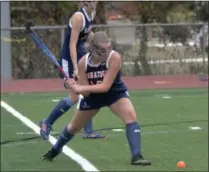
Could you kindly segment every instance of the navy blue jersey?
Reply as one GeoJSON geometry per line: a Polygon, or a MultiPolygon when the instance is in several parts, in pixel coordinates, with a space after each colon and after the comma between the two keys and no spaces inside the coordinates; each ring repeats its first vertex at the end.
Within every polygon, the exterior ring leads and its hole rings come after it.
{"type": "MultiPolygon", "coordinates": [[[[91,54],[87,54],[86,57],[86,73],[88,81],[88,82],[90,85],[99,84],[103,81],[104,77],[105,74],[108,69],[108,64],[109,60],[112,56],[112,54],[116,51],[111,51],[109,57],[106,62],[102,62],[102,63],[95,65],[94,63],[94,65],[90,63],[91,58],[91,54]]],[[[127,91],[127,89],[123,82],[122,83],[121,76],[120,71],[119,71],[111,87],[108,92],[122,92],[127,91]]]]}
{"type": "MultiPolygon", "coordinates": [[[[81,8],[77,13],[81,14],[83,17],[83,23],[82,28],[80,32],[77,44],[77,48],[78,60],[86,53],[84,48],[84,44],[86,41],[88,37],[88,36],[92,29],[93,19],[93,14],[92,16],[88,16],[88,15],[84,8],[81,8]]],[[[69,48],[71,32],[71,18],[69,22],[69,23],[66,28],[64,38],[64,40],[61,52],[61,58],[63,58],[68,61],[70,58],[70,52],[69,48]]]]}
{"type": "MultiPolygon", "coordinates": [[[[86,53],[84,46],[84,45],[87,40],[88,36],[92,29],[93,19],[93,13],[92,16],[88,16],[88,15],[84,8],[81,8],[77,13],[81,14],[83,17],[83,23],[82,28],[80,32],[76,48],[77,50],[77,61],[79,61],[86,53]]],[[[63,68],[64,71],[71,77],[72,77],[73,71],[73,64],[71,59],[69,45],[70,45],[71,29],[72,25],[71,24],[71,18],[68,25],[65,31],[65,32],[63,45],[61,50],[60,61],[59,59],[60,64],[63,68]]]]}
{"type": "MultiPolygon", "coordinates": [[[[108,92],[104,93],[92,93],[89,95],[85,97],[80,97],[77,105],[77,109],[81,111],[99,109],[106,106],[110,106],[115,103],[122,98],[129,98],[128,92],[126,87],[122,81],[121,78],[120,73],[119,71],[111,87],[108,92]]],[[[102,82],[104,78],[105,74],[108,69],[108,62],[112,55],[115,51],[112,51],[107,61],[96,65],[94,63],[94,65],[90,63],[91,58],[91,54],[87,54],[86,57],[86,73],[89,84],[98,84],[102,82]]]]}

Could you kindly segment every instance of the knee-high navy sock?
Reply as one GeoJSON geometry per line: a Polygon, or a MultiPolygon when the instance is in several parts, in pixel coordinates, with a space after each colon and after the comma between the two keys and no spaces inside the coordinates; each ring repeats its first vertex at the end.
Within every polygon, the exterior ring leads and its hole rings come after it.
{"type": "Polygon", "coordinates": [[[130,149],[131,149],[132,157],[135,157],[141,155],[141,140],[140,127],[138,123],[136,122],[132,122],[134,123],[127,124],[126,127],[126,134],[128,141],[130,149]]]}
{"type": "Polygon", "coordinates": [[[72,104],[71,100],[67,97],[65,98],[59,102],[53,110],[45,120],[46,123],[51,125],[60,117],[67,111],[70,109],[73,104],[72,104]]]}
{"type": "Polygon", "coordinates": [[[57,141],[53,147],[53,149],[54,149],[59,152],[61,151],[64,145],[74,137],[74,135],[70,133],[67,129],[67,127],[65,127],[63,131],[61,133],[57,141]]]}
{"type": "Polygon", "coordinates": [[[84,127],[84,131],[85,133],[89,133],[93,131],[93,128],[92,119],[90,120],[86,123],[84,127]]]}

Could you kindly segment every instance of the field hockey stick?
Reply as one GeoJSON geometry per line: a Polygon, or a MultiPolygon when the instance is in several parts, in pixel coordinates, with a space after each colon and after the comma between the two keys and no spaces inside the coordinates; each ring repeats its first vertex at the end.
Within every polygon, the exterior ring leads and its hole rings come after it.
{"type": "MultiPolygon", "coordinates": [[[[36,44],[45,54],[50,60],[57,68],[57,69],[66,79],[70,78],[68,76],[60,65],[56,59],[56,57],[54,55],[47,47],[38,36],[35,32],[31,30],[31,27],[35,25],[34,24],[33,22],[27,22],[25,26],[26,32],[26,33],[30,35],[33,40],[36,44]]],[[[80,94],[79,95],[80,98],[84,96],[80,94]]]]}
{"type": "Polygon", "coordinates": [[[34,24],[33,22],[27,22],[25,25],[26,33],[30,35],[32,39],[36,44],[45,54],[49,59],[56,67],[59,72],[64,76],[62,77],[69,78],[68,76],[58,62],[55,56],[47,47],[38,36],[32,29],[31,31],[31,27],[35,25],[34,24]]]}

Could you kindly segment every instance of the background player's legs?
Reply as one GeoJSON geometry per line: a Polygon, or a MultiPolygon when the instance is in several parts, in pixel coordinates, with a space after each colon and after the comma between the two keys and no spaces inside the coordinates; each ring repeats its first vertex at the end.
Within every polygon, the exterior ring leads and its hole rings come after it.
{"type": "Polygon", "coordinates": [[[58,103],[53,110],[45,120],[47,124],[52,125],[53,125],[54,122],[67,111],[75,104],[77,103],[78,99],[78,95],[72,91],[71,90],[69,96],[65,98],[58,103]]]}
{"type": "Polygon", "coordinates": [[[110,108],[114,114],[115,114],[123,121],[126,126],[126,136],[131,150],[132,158],[131,163],[134,165],[150,165],[150,162],[146,160],[142,157],[141,150],[141,141],[140,126],[137,121],[137,118],[135,110],[131,102],[128,98],[120,98],[119,100],[110,106],[110,108]]]}
{"type": "Polygon", "coordinates": [[[91,120],[98,111],[99,110],[93,110],[83,111],[77,110],[71,121],[68,125],[68,126],[64,128],[59,137],[56,143],[49,152],[46,153],[43,157],[43,159],[50,160],[51,160],[60,153],[64,145],[72,139],[76,133],[82,129],[87,122],[87,121],[91,120]]]}
{"type": "Polygon", "coordinates": [[[60,101],[51,112],[48,116],[48,117],[44,119],[44,120],[40,122],[41,131],[40,132],[41,136],[45,139],[48,139],[49,134],[51,130],[51,125],[66,112],[76,103],[77,103],[78,99],[78,95],[76,94],[72,91],[71,90],[69,96],[60,101]]]}
{"type": "MultiPolygon", "coordinates": [[[[48,116],[47,118],[40,122],[40,129],[41,127],[40,133],[43,138],[47,140],[50,132],[51,131],[51,127],[55,121],[59,118],[66,112],[75,104],[78,102],[78,95],[72,91],[69,91],[69,96],[65,98],[59,102],[48,116]]],[[[83,138],[91,139],[98,138],[103,138],[106,136],[101,135],[98,133],[94,131],[93,132],[92,120],[90,119],[86,124],[84,128],[84,134],[83,138]]]]}
{"type": "Polygon", "coordinates": [[[100,110],[89,110],[83,111],[77,110],[71,121],[68,125],[67,127],[68,131],[74,134],[75,134],[81,130],[87,122],[88,121],[92,119],[97,113],[100,110]]]}

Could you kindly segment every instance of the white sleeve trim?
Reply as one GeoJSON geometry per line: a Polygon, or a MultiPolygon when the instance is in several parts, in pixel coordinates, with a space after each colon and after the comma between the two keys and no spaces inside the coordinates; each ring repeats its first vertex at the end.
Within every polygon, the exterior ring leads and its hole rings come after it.
{"type": "Polygon", "coordinates": [[[88,60],[90,53],[87,53],[85,56],[85,71],[87,71],[88,60]]]}
{"type": "MultiPolygon", "coordinates": [[[[113,50],[110,52],[110,54],[106,62],[106,66],[107,70],[109,66],[109,62],[113,54],[113,53],[117,52],[113,50]]],[[[120,70],[122,68],[122,64],[121,63],[120,70]]]]}
{"type": "MultiPolygon", "coordinates": [[[[82,32],[85,27],[86,21],[85,23],[85,18],[83,14],[84,13],[78,12],[74,13],[77,14],[78,14],[82,15],[83,19],[83,24],[81,30],[82,32]]],[[[71,19],[71,17],[69,21],[69,25],[72,29],[71,19]]]]}

